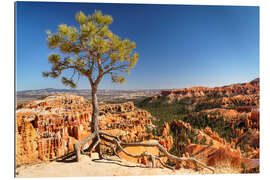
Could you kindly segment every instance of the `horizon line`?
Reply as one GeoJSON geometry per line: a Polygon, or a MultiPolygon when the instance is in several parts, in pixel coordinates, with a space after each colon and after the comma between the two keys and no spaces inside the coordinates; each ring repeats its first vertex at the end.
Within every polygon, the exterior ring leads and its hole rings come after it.
{"type": "MultiPolygon", "coordinates": [[[[227,86],[235,84],[239,84],[246,83],[250,82],[256,79],[260,79],[260,76],[249,81],[243,82],[234,83],[225,85],[216,86],[192,86],[179,88],[139,88],[123,89],[98,89],[98,91],[106,90],[109,91],[124,91],[141,90],[169,90],[184,89],[189,88],[200,87],[213,88],[227,86]]],[[[53,88],[49,87],[47,88],[33,89],[19,90],[15,90],[15,92],[30,91],[44,90],[48,89],[59,90],[63,90],[80,91],[87,90],[91,91],[91,88],[87,89],[81,89],[73,88],[75,89],[69,88],[53,88]]]]}

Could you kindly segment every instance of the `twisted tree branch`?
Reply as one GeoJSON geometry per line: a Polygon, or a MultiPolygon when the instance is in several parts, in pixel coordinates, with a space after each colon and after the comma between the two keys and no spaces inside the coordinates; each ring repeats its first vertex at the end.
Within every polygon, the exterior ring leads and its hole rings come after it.
{"type": "Polygon", "coordinates": [[[87,142],[91,140],[95,137],[97,137],[97,141],[93,142],[94,144],[91,149],[90,153],[100,141],[101,140],[114,144],[116,144],[119,149],[125,154],[131,157],[136,158],[140,158],[145,156],[150,158],[152,162],[152,168],[156,167],[156,160],[158,160],[161,164],[163,166],[169,169],[173,170],[176,168],[167,165],[162,161],[160,156],[156,156],[148,152],[144,152],[138,155],[133,155],[126,151],[123,147],[135,147],[139,146],[150,147],[156,147],[169,159],[176,162],[178,164],[182,161],[189,161],[194,162],[196,166],[199,165],[203,167],[208,169],[214,173],[215,171],[214,169],[208,166],[192,157],[187,158],[185,157],[178,157],[169,153],[161,144],[157,143],[144,143],[140,142],[130,143],[125,143],[121,141],[118,137],[104,132],[98,132],[100,133],[95,133],[91,135],[85,139],[74,144],[74,149],[76,150],[77,162],[79,159],[78,157],[80,152],[80,148],[87,142]],[[111,138],[106,138],[109,137],[111,138]]]}

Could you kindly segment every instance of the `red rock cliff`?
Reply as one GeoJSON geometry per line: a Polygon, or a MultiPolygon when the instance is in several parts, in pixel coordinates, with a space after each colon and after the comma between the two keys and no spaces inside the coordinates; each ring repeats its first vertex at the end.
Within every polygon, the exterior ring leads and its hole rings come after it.
{"type": "MultiPolygon", "coordinates": [[[[60,95],[50,96],[42,100],[36,100],[29,103],[23,108],[16,111],[16,166],[36,162],[42,160],[46,160],[65,155],[72,151],[73,151],[73,144],[78,140],[80,140],[90,135],[89,127],[90,125],[92,108],[89,101],[82,97],[69,94],[62,94],[60,95]]],[[[129,103],[106,105],[100,106],[100,120],[99,124],[101,130],[110,132],[121,137],[122,140],[127,141],[133,141],[142,139],[147,135],[146,130],[152,126],[151,117],[150,112],[135,108],[133,102],[127,102],[129,103]]]]}
{"type": "MultiPolygon", "coordinates": [[[[213,88],[203,87],[196,87],[186,88],[178,90],[165,90],[161,91],[160,95],[157,96],[162,97],[167,97],[172,101],[179,100],[183,98],[190,97],[194,97],[215,96],[225,96],[244,95],[248,95],[259,94],[259,78],[258,78],[248,83],[237,84],[233,84],[228,86],[218,87],[213,88]]],[[[236,99],[237,100],[240,98],[236,99]]]]}

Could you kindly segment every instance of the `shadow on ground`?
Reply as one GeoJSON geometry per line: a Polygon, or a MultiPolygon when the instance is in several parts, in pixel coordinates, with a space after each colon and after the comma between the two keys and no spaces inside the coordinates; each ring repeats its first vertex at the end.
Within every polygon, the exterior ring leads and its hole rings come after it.
{"type": "Polygon", "coordinates": [[[145,168],[149,168],[148,166],[136,165],[130,165],[124,164],[119,160],[111,159],[108,158],[104,159],[93,159],[92,161],[99,163],[105,163],[114,164],[124,167],[136,167],[145,168]]]}

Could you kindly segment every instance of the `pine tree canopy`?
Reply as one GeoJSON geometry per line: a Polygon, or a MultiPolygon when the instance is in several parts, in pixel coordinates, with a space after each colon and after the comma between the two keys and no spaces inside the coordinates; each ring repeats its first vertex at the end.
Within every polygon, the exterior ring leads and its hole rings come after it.
{"type": "Polygon", "coordinates": [[[53,53],[49,55],[48,60],[51,65],[51,71],[47,72],[43,72],[43,76],[46,77],[58,78],[64,70],[72,70],[71,77],[62,77],[62,83],[68,87],[75,88],[80,76],[86,76],[88,79],[92,87],[97,87],[103,76],[107,74],[111,76],[112,82],[117,83],[124,83],[125,81],[124,72],[129,74],[135,65],[139,57],[138,53],[133,51],[136,47],[136,43],[132,42],[128,39],[122,39],[110,31],[109,26],[113,21],[113,18],[109,15],[103,15],[101,11],[96,11],[91,15],[86,16],[82,11],[76,14],[75,18],[79,25],[79,30],[75,27],[64,24],[60,24],[56,33],[52,34],[50,30],[46,31],[47,35],[47,44],[50,49],[58,49],[60,53],[53,53]]]}

